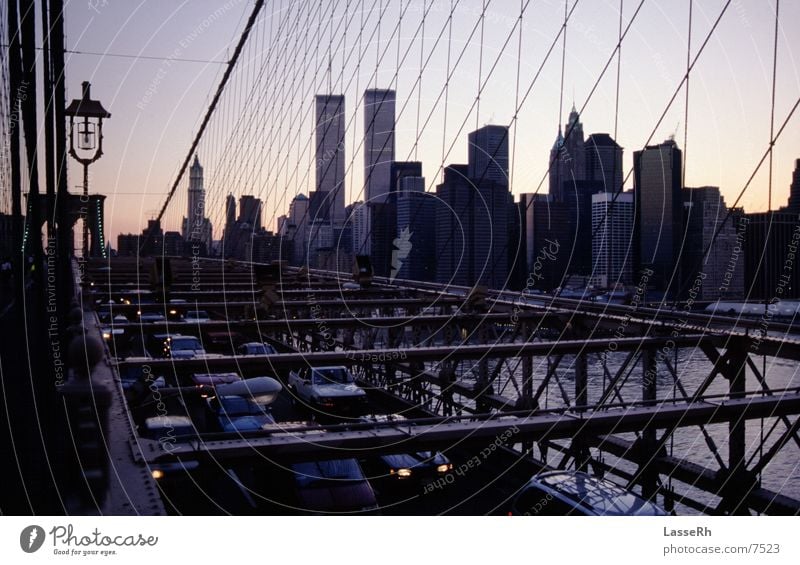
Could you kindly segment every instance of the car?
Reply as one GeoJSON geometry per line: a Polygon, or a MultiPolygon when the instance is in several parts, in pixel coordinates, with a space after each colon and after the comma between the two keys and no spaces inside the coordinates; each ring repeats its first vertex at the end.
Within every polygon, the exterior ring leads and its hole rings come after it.
{"type": "Polygon", "coordinates": [[[378,507],[374,491],[364,476],[363,472],[356,459],[340,459],[335,460],[296,463],[291,466],[294,477],[298,510],[314,513],[339,513],[372,512],[378,507]]]}
{"type": "Polygon", "coordinates": [[[152,336],[150,347],[151,353],[158,357],[178,359],[189,359],[206,356],[206,352],[199,338],[194,336],[178,334],[156,334],[152,336]]]}
{"type": "Polygon", "coordinates": [[[220,429],[224,432],[240,432],[261,430],[264,425],[276,423],[270,411],[266,406],[258,404],[249,399],[238,396],[217,396],[209,399],[209,407],[216,416],[220,429]]]}
{"type": "Polygon", "coordinates": [[[561,516],[570,515],[615,516],[629,515],[644,516],[660,516],[667,515],[666,511],[654,503],[644,499],[633,492],[608,480],[599,478],[581,471],[567,471],[562,470],[537,474],[525,485],[512,501],[510,514],[515,515],[561,516]]]}
{"type": "Polygon", "coordinates": [[[165,316],[158,312],[144,312],[138,311],[137,313],[140,323],[153,323],[162,322],[166,320],[165,316]]]}
{"type": "MultiPolygon", "coordinates": [[[[400,453],[376,456],[361,461],[363,467],[367,472],[370,479],[383,482],[390,481],[394,483],[416,484],[443,476],[452,471],[453,465],[445,455],[439,452],[421,451],[420,452],[400,453]]],[[[361,422],[370,423],[403,422],[407,419],[401,415],[379,415],[360,418],[361,422]]]]}
{"type": "Polygon", "coordinates": [[[192,323],[202,323],[210,321],[210,317],[206,311],[202,310],[188,310],[184,316],[184,321],[192,323]]]}
{"type": "Polygon", "coordinates": [[[234,331],[209,331],[203,333],[203,341],[208,351],[224,355],[231,355],[235,353],[235,347],[244,340],[243,336],[239,333],[234,331]]]}
{"type": "Polygon", "coordinates": [[[170,441],[174,442],[178,437],[192,437],[198,435],[195,427],[189,418],[183,415],[168,415],[155,416],[147,418],[139,429],[139,432],[142,437],[162,441],[170,441]]]}
{"type": "Polygon", "coordinates": [[[264,376],[234,382],[230,384],[218,384],[216,388],[216,396],[207,399],[208,407],[216,417],[222,432],[240,432],[261,430],[266,425],[270,425],[275,423],[269,408],[282,390],[281,384],[275,379],[264,376]]]}
{"type": "Polygon", "coordinates": [[[241,376],[236,373],[231,372],[229,373],[196,373],[191,375],[191,379],[194,385],[199,386],[215,387],[216,385],[235,383],[233,382],[242,381],[241,376]]]}
{"type": "Polygon", "coordinates": [[[288,380],[288,385],[294,401],[304,403],[313,409],[328,413],[359,412],[366,406],[368,401],[366,392],[355,383],[355,379],[347,368],[342,366],[331,367],[305,367],[298,371],[291,371],[288,380]]]}
{"type": "Polygon", "coordinates": [[[260,342],[251,342],[240,345],[237,349],[237,355],[270,355],[278,353],[273,346],[269,344],[260,342]]]}

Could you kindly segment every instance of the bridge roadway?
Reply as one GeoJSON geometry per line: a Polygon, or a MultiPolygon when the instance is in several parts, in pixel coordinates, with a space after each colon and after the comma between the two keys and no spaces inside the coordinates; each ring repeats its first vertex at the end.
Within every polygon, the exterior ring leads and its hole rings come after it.
{"type": "Polygon", "coordinates": [[[448,419],[420,420],[383,424],[343,424],[322,428],[318,426],[281,430],[279,423],[275,433],[231,434],[224,439],[201,439],[171,444],[169,449],[164,449],[158,441],[138,440],[143,460],[153,463],[177,459],[186,461],[210,457],[215,459],[246,458],[258,454],[265,457],[295,460],[314,460],[336,458],[345,450],[359,451],[365,454],[396,452],[399,447],[408,452],[444,449],[456,445],[460,447],[490,445],[499,438],[509,438],[508,444],[530,441],[540,441],[650,430],[656,430],[781,416],[800,413],[800,389],[790,389],[777,396],[754,396],[713,401],[709,399],[687,402],[632,403],[622,407],[582,411],[571,409],[504,414],[496,418],[465,421],[448,419]]]}
{"type": "MultiPolygon", "coordinates": [[[[318,366],[347,365],[357,362],[368,362],[372,359],[414,361],[424,362],[429,361],[475,359],[500,357],[566,355],[577,353],[602,353],[612,347],[615,352],[633,351],[665,348],[696,347],[703,343],[712,344],[724,343],[725,338],[711,335],[687,335],[675,337],[659,337],[577,340],[563,340],[550,342],[502,343],[476,345],[440,346],[405,348],[387,348],[352,351],[323,351],[241,356],[213,356],[191,359],[151,359],[146,362],[153,369],[180,369],[190,372],[215,372],[271,367],[275,369],[296,367],[306,365],[318,366]]],[[[800,360],[800,349],[784,347],[780,354],[787,359],[800,360]]],[[[760,352],[769,354],[771,349],[783,346],[783,342],[763,340],[760,352]]],[[[141,361],[122,361],[117,364],[121,371],[141,365],[141,361]]]]}

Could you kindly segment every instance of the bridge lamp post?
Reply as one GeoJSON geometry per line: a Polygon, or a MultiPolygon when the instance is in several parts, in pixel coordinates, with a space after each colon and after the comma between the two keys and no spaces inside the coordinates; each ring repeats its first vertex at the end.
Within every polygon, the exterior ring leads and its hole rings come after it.
{"type": "MultiPolygon", "coordinates": [[[[103,138],[102,131],[103,119],[107,119],[112,116],[99,101],[90,99],[90,83],[85,80],[82,84],[82,99],[74,99],[65,110],[65,114],[69,117],[69,135],[70,143],[69,154],[83,166],[83,192],[81,198],[80,214],[83,221],[83,233],[82,250],[83,260],[87,259],[89,254],[88,243],[88,237],[87,208],[89,200],[88,185],[88,168],[90,164],[98,160],[103,154],[103,138]]],[[[99,243],[104,246],[104,241],[99,243]]]]}

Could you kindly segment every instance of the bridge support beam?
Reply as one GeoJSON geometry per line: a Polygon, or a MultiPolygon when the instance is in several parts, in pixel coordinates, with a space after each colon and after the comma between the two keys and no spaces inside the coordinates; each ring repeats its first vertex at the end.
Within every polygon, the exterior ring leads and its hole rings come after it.
{"type": "MultiPolygon", "coordinates": [[[[648,427],[643,430],[639,443],[639,450],[643,456],[637,473],[642,489],[642,494],[645,498],[654,500],[659,488],[659,476],[656,467],[650,464],[656,457],[656,450],[658,445],[656,432],[654,428],[648,427]]],[[[655,402],[657,397],[657,357],[654,349],[647,349],[642,352],[642,367],[643,371],[642,386],[642,400],[646,402],[655,402]]]]}
{"type": "MultiPolygon", "coordinates": [[[[729,421],[728,456],[728,468],[720,471],[720,492],[722,500],[717,510],[721,513],[741,515],[750,515],[749,509],[743,502],[742,492],[750,492],[759,485],[757,477],[746,468],[746,423],[743,417],[729,421]]],[[[748,350],[745,344],[732,343],[724,357],[724,363],[722,367],[722,374],[729,382],[729,391],[731,398],[741,398],[745,396],[746,386],[746,370],[748,354],[748,350]]]]}

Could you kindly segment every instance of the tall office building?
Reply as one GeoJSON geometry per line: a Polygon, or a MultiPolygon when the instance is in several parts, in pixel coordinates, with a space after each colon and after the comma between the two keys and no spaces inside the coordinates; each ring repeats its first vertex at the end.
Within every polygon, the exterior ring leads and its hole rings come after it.
{"type": "Polygon", "coordinates": [[[683,207],[681,185],[682,154],[674,140],[670,139],[659,145],[648,146],[642,151],[634,152],[634,190],[636,210],[635,227],[639,249],[638,254],[639,268],[653,270],[650,280],[655,290],[671,293],[677,290],[681,280],[680,265],[680,244],[683,232],[683,207]]]}
{"type": "Polygon", "coordinates": [[[369,234],[368,223],[369,210],[363,201],[358,201],[351,204],[346,207],[346,226],[350,227],[351,250],[353,255],[363,255],[368,254],[367,238],[369,234]]]}
{"type": "Polygon", "coordinates": [[[616,284],[629,285],[633,283],[633,273],[635,261],[634,226],[634,197],[631,191],[618,194],[614,200],[614,193],[604,191],[592,195],[592,244],[591,248],[593,276],[603,288],[613,288],[616,284]]]}
{"type": "Polygon", "coordinates": [[[413,177],[417,178],[422,176],[422,162],[411,161],[413,162],[391,162],[389,169],[389,189],[386,199],[381,202],[371,201],[368,206],[370,212],[368,228],[369,240],[368,254],[370,255],[374,273],[380,276],[391,276],[391,265],[397,229],[397,194],[399,185],[404,178],[413,177]]]}
{"type": "Polygon", "coordinates": [[[205,214],[205,192],[203,184],[203,169],[196,154],[194,161],[190,169],[190,181],[189,185],[187,214],[182,223],[182,235],[184,240],[194,246],[199,246],[201,254],[206,254],[211,250],[212,228],[210,221],[205,214]]]}
{"type": "Polygon", "coordinates": [[[303,265],[306,260],[307,245],[309,218],[309,198],[302,194],[297,194],[292,200],[289,207],[289,212],[287,216],[287,233],[293,242],[292,247],[292,257],[291,262],[295,265],[303,265]]]}
{"type": "Polygon", "coordinates": [[[508,272],[508,217],[512,200],[507,185],[468,178],[469,165],[451,165],[445,168],[444,182],[437,186],[436,194],[439,202],[436,212],[436,282],[468,286],[479,284],[495,288],[505,288],[508,272]]]}
{"type": "Polygon", "coordinates": [[[487,125],[468,134],[468,156],[469,168],[468,175],[470,179],[492,181],[498,184],[509,185],[509,158],[508,127],[499,125],[487,125]]]}
{"type": "Polygon", "coordinates": [[[800,217],[797,213],[769,211],[769,212],[744,214],[740,221],[744,222],[744,227],[738,228],[745,230],[745,271],[744,275],[745,285],[745,299],[774,300],[793,299],[800,298],[800,267],[795,259],[800,242],[800,217]]]}
{"type": "Polygon", "coordinates": [[[236,201],[234,195],[229,193],[226,197],[226,206],[225,210],[226,222],[226,228],[233,225],[236,220],[236,201]]]}
{"type": "Polygon", "coordinates": [[[396,222],[396,236],[393,242],[392,261],[389,277],[423,281],[434,281],[436,277],[436,247],[435,243],[436,233],[436,215],[437,201],[435,195],[425,192],[425,179],[420,176],[406,176],[401,179],[396,194],[397,217],[396,222]]]}
{"type": "Polygon", "coordinates": [[[563,286],[569,269],[574,229],[570,220],[571,214],[570,206],[562,202],[555,202],[549,194],[522,193],[519,200],[520,232],[523,243],[527,267],[525,289],[547,291],[563,286]]]}
{"type": "Polygon", "coordinates": [[[795,168],[793,172],[792,182],[790,186],[790,195],[788,201],[788,205],[785,210],[789,212],[800,213],[800,159],[795,160],[795,168]]]}
{"type": "Polygon", "coordinates": [[[221,245],[221,249],[223,257],[229,257],[233,255],[235,246],[236,234],[237,227],[236,220],[236,200],[232,193],[226,196],[225,213],[226,220],[221,245]]]}
{"type": "Polygon", "coordinates": [[[365,194],[368,204],[378,204],[388,201],[390,188],[390,169],[395,153],[395,91],[384,89],[367,89],[364,94],[364,172],[365,194]]]}
{"type": "Polygon", "coordinates": [[[586,180],[601,181],[604,192],[617,192],[622,190],[623,178],[623,150],[608,133],[596,133],[590,135],[584,144],[585,154],[586,180]]]}
{"type": "Polygon", "coordinates": [[[262,225],[262,201],[258,198],[252,195],[241,195],[239,202],[239,213],[238,222],[242,224],[248,224],[253,231],[257,231],[261,229],[262,225]]]}
{"type": "Polygon", "coordinates": [[[739,223],[740,215],[735,215],[723,223],[729,211],[718,187],[685,188],[684,193],[684,208],[686,227],[686,235],[681,256],[683,263],[683,297],[688,297],[694,300],[714,300],[722,298],[739,299],[744,298],[744,268],[743,247],[745,234],[744,225],[739,223]]]}
{"type": "Polygon", "coordinates": [[[585,179],[585,154],[583,126],[579,119],[579,115],[573,104],[563,136],[560,128],[555,142],[551,150],[549,166],[549,189],[554,201],[559,202],[563,200],[562,194],[565,184],[585,179]]]}
{"type": "Polygon", "coordinates": [[[345,101],[343,95],[316,95],[316,125],[315,129],[316,159],[316,192],[328,194],[327,199],[329,206],[329,221],[336,226],[341,226],[344,221],[345,195],[344,175],[345,167],[345,101]]]}

